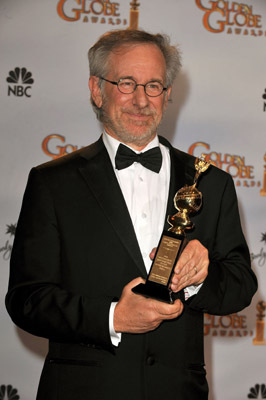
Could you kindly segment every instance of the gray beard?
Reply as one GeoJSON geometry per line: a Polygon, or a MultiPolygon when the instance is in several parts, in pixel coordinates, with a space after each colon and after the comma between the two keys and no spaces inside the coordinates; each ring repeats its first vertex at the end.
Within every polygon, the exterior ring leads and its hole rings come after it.
{"type": "MultiPolygon", "coordinates": [[[[139,147],[146,145],[154,138],[161,121],[157,124],[155,120],[150,126],[147,126],[146,132],[143,132],[141,136],[136,136],[130,131],[126,129],[118,122],[114,121],[106,114],[104,104],[102,106],[102,121],[104,126],[108,127],[114,132],[121,142],[128,144],[134,144],[139,147]]],[[[145,123],[141,122],[137,125],[141,126],[145,125],[145,123]]]]}

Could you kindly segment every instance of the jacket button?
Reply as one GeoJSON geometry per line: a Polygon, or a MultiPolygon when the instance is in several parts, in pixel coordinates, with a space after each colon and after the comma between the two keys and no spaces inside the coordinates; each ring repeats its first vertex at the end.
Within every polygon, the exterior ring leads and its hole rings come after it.
{"type": "Polygon", "coordinates": [[[153,356],[148,356],[146,360],[147,365],[152,366],[155,362],[155,360],[153,356]]]}

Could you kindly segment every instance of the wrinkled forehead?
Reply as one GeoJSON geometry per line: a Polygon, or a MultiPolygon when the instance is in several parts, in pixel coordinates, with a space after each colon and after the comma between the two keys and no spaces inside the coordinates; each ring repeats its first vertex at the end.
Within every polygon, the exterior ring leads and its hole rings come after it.
{"type": "Polygon", "coordinates": [[[155,44],[149,43],[133,43],[129,44],[125,44],[115,47],[109,54],[107,61],[107,71],[121,69],[119,68],[133,67],[139,65],[143,65],[143,67],[149,68],[149,66],[154,68],[158,68],[158,71],[163,71],[163,75],[165,75],[166,69],[166,62],[163,54],[159,47],[155,44]]]}

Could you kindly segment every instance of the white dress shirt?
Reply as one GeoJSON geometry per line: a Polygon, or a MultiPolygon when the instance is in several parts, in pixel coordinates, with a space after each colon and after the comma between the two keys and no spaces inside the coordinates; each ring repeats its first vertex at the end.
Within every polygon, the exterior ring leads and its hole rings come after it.
{"type": "MultiPolygon", "coordinates": [[[[153,248],[157,247],[163,230],[167,206],[170,180],[170,158],[169,149],[160,143],[157,136],[142,150],[142,152],[158,146],[160,147],[162,154],[162,165],[159,173],[154,172],[144,167],[139,163],[135,162],[130,166],[121,170],[117,170],[115,166],[115,155],[121,142],[104,132],[103,135],[103,141],[108,153],[125,200],[133,225],[146,269],[148,274],[152,261],[149,255],[153,248]]],[[[110,308],[109,319],[109,326],[112,343],[117,346],[121,340],[121,334],[115,332],[113,325],[113,317],[114,309],[117,303],[112,303],[110,308]]],[[[198,291],[198,287],[191,286],[185,289],[185,299],[198,291]]],[[[139,152],[131,148],[135,153],[139,152]]]]}
{"type": "Polygon", "coordinates": [[[134,228],[138,242],[147,272],[149,271],[152,262],[149,256],[152,249],[157,246],[164,227],[164,223],[168,197],[170,178],[170,157],[168,148],[160,144],[157,136],[147,145],[143,151],[159,146],[162,153],[162,166],[159,173],[154,172],[144,167],[139,163],[135,162],[130,166],[121,170],[115,169],[115,156],[120,142],[112,137],[104,133],[103,140],[111,160],[118,181],[124,197],[134,228]]]}

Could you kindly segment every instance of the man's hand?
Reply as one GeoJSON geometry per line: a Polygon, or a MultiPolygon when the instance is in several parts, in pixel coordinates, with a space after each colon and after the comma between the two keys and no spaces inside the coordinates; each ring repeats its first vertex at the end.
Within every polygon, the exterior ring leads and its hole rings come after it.
{"type": "Polygon", "coordinates": [[[197,240],[191,240],[187,245],[181,255],[175,267],[174,272],[172,279],[171,285],[171,289],[173,292],[177,292],[184,288],[192,285],[196,286],[204,282],[208,274],[209,260],[208,254],[208,250],[197,240]]]}
{"type": "Polygon", "coordinates": [[[131,289],[140,283],[145,281],[141,278],[136,278],[124,287],[121,297],[114,310],[114,328],[116,332],[139,333],[143,333],[154,330],[160,325],[162,321],[176,318],[183,312],[183,305],[181,301],[177,300],[172,304],[164,303],[150,298],[146,298],[141,295],[134,294],[131,289]]]}
{"type": "MultiPolygon", "coordinates": [[[[196,286],[204,282],[208,274],[209,260],[208,254],[208,250],[197,240],[191,240],[187,245],[181,255],[175,267],[170,288],[173,292],[177,292],[184,288],[192,285],[196,286]]],[[[150,254],[152,261],[155,255],[156,249],[155,247],[150,254]]]]}

